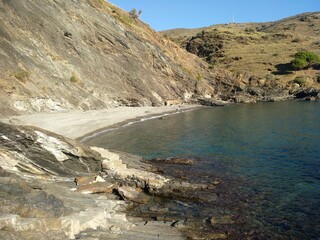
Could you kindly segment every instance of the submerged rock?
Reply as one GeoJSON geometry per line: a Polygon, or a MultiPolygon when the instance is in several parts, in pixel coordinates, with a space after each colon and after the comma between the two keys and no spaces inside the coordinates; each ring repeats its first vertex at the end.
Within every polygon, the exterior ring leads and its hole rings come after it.
{"type": "Polygon", "coordinates": [[[165,164],[169,164],[186,165],[194,165],[194,160],[190,159],[182,158],[171,158],[163,159],[159,158],[155,158],[147,161],[151,162],[165,164]]]}

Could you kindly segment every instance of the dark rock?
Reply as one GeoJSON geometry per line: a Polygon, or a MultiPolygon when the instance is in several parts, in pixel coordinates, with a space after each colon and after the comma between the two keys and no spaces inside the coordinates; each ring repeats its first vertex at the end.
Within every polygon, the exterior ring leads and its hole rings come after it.
{"type": "Polygon", "coordinates": [[[198,101],[201,105],[208,106],[224,106],[230,104],[230,102],[219,100],[214,99],[210,98],[199,98],[198,101]]]}
{"type": "Polygon", "coordinates": [[[231,99],[236,103],[256,103],[256,99],[251,97],[252,96],[244,95],[246,94],[243,94],[235,96],[231,99]]]}
{"type": "Polygon", "coordinates": [[[262,88],[256,87],[249,87],[247,90],[247,91],[250,95],[257,96],[262,96],[264,92],[262,88]]]}
{"type": "Polygon", "coordinates": [[[167,159],[153,158],[155,159],[147,160],[154,163],[169,164],[186,165],[194,165],[194,160],[190,159],[180,158],[167,158],[167,159]]]}
{"type": "Polygon", "coordinates": [[[67,31],[65,31],[64,34],[65,37],[72,38],[72,33],[71,33],[67,31]]]}
{"type": "Polygon", "coordinates": [[[300,91],[298,91],[295,95],[296,98],[299,99],[306,100],[311,101],[309,100],[313,99],[317,100],[320,99],[320,90],[318,89],[311,88],[309,89],[304,89],[300,91]]]}

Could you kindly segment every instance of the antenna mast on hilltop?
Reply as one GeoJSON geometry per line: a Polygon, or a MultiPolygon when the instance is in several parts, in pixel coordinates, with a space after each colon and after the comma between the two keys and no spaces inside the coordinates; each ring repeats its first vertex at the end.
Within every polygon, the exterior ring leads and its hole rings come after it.
{"type": "Polygon", "coordinates": [[[234,25],[235,21],[235,18],[233,14],[232,18],[232,22],[234,25]]]}

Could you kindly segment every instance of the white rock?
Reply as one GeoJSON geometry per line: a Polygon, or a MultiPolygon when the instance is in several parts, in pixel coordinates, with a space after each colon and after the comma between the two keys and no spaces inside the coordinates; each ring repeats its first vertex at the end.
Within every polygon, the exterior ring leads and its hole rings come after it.
{"type": "Polygon", "coordinates": [[[5,214],[0,216],[0,229],[5,228],[3,227],[8,227],[12,228],[17,225],[17,224],[20,219],[21,218],[17,215],[11,214],[5,214]]]}
{"type": "Polygon", "coordinates": [[[110,232],[113,234],[120,235],[122,234],[122,232],[120,228],[120,227],[115,226],[111,226],[110,228],[110,232]]]}
{"type": "Polygon", "coordinates": [[[38,138],[36,142],[40,143],[42,147],[54,155],[58,161],[62,162],[68,159],[70,158],[62,152],[66,152],[65,151],[73,153],[75,155],[77,155],[77,153],[74,149],[69,147],[69,145],[65,143],[54,137],[46,135],[45,133],[39,131],[35,131],[35,132],[38,136],[38,138]]]}
{"type": "Polygon", "coordinates": [[[27,111],[28,109],[28,107],[26,103],[22,101],[15,101],[13,104],[14,108],[20,111],[27,111]]]}
{"type": "Polygon", "coordinates": [[[94,181],[95,182],[105,182],[105,179],[101,178],[103,177],[97,176],[94,181]]]}

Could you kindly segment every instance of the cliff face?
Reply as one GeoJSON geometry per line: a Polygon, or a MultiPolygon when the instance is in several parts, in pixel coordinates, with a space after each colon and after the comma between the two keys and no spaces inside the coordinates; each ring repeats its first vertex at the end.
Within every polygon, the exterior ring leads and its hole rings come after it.
{"type": "Polygon", "coordinates": [[[163,38],[148,26],[137,19],[131,18],[127,13],[107,2],[95,0],[76,0],[70,1],[56,0],[52,1],[44,0],[21,1],[17,0],[0,0],[0,7],[0,110],[1,114],[16,114],[43,111],[60,111],[74,109],[96,109],[121,105],[163,105],[167,100],[178,99],[188,99],[194,94],[211,95],[215,92],[213,87],[219,77],[207,72],[207,64],[203,61],[181,49],[173,43],[163,38]]]}

